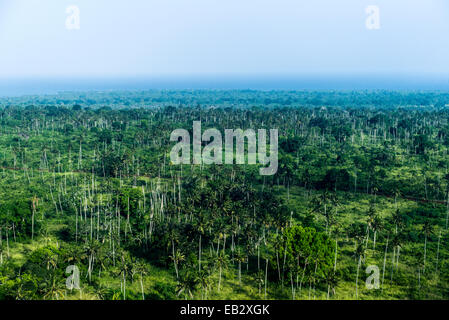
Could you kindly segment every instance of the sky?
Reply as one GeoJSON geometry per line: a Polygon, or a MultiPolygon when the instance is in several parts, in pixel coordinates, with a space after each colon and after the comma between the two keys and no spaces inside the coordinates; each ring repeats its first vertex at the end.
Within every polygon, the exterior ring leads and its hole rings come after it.
{"type": "Polygon", "coordinates": [[[443,0],[193,0],[0,0],[0,79],[44,77],[118,77],[180,75],[214,75],[219,74],[256,75],[389,74],[430,74],[449,75],[449,1],[443,0]],[[366,26],[367,14],[365,10],[368,5],[378,6],[380,29],[369,30],[366,26]],[[68,7],[73,5],[79,7],[79,30],[68,30],[66,24],[68,7]]]}

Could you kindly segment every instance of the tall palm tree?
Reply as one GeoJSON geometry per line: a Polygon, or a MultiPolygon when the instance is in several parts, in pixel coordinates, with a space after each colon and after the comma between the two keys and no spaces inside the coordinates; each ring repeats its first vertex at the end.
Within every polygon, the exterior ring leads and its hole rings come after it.
{"type": "Polygon", "coordinates": [[[200,284],[201,290],[201,298],[203,299],[207,299],[207,295],[210,287],[212,283],[212,281],[209,273],[204,270],[200,270],[202,271],[198,272],[197,279],[199,286],[200,284]]]}
{"type": "Polygon", "coordinates": [[[64,286],[62,281],[57,281],[56,277],[52,276],[51,278],[43,282],[43,298],[47,300],[52,300],[54,299],[59,300],[64,298],[65,294],[65,286],[64,286]]]}
{"type": "Polygon", "coordinates": [[[143,277],[148,274],[148,270],[146,265],[143,262],[139,261],[135,263],[134,264],[133,269],[132,269],[134,273],[138,273],[139,275],[140,284],[142,297],[142,300],[145,300],[144,288],[143,283],[143,277]]]}
{"type": "Polygon", "coordinates": [[[381,218],[377,215],[376,215],[373,220],[371,226],[374,232],[373,249],[374,250],[375,250],[376,242],[376,238],[377,234],[381,229],[382,231],[383,226],[383,222],[381,218]]]}
{"type": "Polygon", "coordinates": [[[229,261],[228,256],[224,253],[219,253],[218,257],[216,259],[216,263],[219,269],[219,278],[218,287],[218,291],[220,291],[221,280],[222,276],[222,270],[227,268],[229,261]]]}
{"type": "Polygon", "coordinates": [[[358,300],[358,284],[359,272],[363,259],[364,261],[365,251],[365,245],[364,247],[363,243],[359,243],[354,254],[356,258],[357,262],[357,266],[356,283],[356,297],[358,300]]]}
{"type": "Polygon", "coordinates": [[[94,266],[95,261],[96,259],[100,254],[101,247],[102,247],[100,242],[94,239],[92,239],[85,244],[84,248],[85,252],[88,257],[88,271],[89,281],[91,281],[91,276],[94,266]]]}
{"type": "Polygon", "coordinates": [[[235,253],[234,259],[238,264],[238,274],[239,284],[241,284],[241,264],[245,262],[246,260],[246,256],[245,256],[240,248],[239,247],[235,253]]]}
{"type": "Polygon", "coordinates": [[[400,251],[402,247],[403,241],[403,235],[404,234],[401,233],[394,235],[391,242],[393,249],[392,264],[391,281],[393,280],[393,276],[395,268],[398,269],[399,263],[400,251]]]}
{"type": "Polygon", "coordinates": [[[34,227],[35,215],[36,211],[39,201],[39,199],[34,195],[31,200],[32,218],[32,241],[34,237],[34,227]]]}
{"type": "Polygon", "coordinates": [[[132,274],[132,264],[130,263],[128,255],[127,255],[123,252],[122,251],[120,258],[120,262],[118,275],[121,276],[122,286],[122,290],[123,300],[126,300],[126,281],[132,274]]]}
{"type": "Polygon", "coordinates": [[[334,224],[336,211],[339,204],[339,201],[336,193],[326,190],[312,200],[312,205],[313,207],[312,212],[320,213],[325,219],[326,223],[326,233],[328,233],[331,225],[334,224]],[[335,212],[333,209],[335,206],[335,212]]]}
{"type": "Polygon", "coordinates": [[[429,220],[427,220],[423,225],[421,232],[424,236],[425,238],[424,247],[423,266],[423,273],[425,273],[426,263],[427,244],[427,240],[429,236],[433,233],[433,226],[429,220]]]}
{"type": "Polygon", "coordinates": [[[335,270],[328,272],[327,275],[326,281],[328,285],[327,298],[328,300],[330,296],[330,291],[332,291],[332,294],[335,295],[336,293],[336,288],[338,284],[338,277],[335,270]]]}
{"type": "Polygon", "coordinates": [[[177,250],[172,252],[174,253],[169,258],[173,261],[175,269],[177,280],[179,277],[179,263],[185,260],[185,256],[179,249],[175,249],[177,250]]]}
{"type": "Polygon", "coordinates": [[[185,276],[178,280],[177,290],[177,296],[179,296],[184,293],[184,297],[187,301],[187,298],[193,299],[193,293],[195,292],[198,281],[197,279],[192,273],[188,272],[185,276]]]}
{"type": "Polygon", "coordinates": [[[202,243],[202,237],[204,234],[208,224],[204,218],[204,214],[200,213],[197,218],[195,225],[196,231],[197,231],[199,235],[198,248],[198,269],[200,272],[201,268],[201,259],[202,247],[201,249],[202,243]]]}
{"type": "Polygon", "coordinates": [[[258,293],[261,294],[261,289],[264,284],[265,280],[265,275],[263,270],[259,270],[256,275],[255,277],[255,281],[258,286],[258,293]]]}
{"type": "Polygon", "coordinates": [[[396,209],[392,216],[392,222],[394,223],[395,227],[395,234],[397,234],[399,230],[403,228],[405,223],[403,214],[398,210],[400,209],[396,209]]]}
{"type": "Polygon", "coordinates": [[[419,251],[418,251],[415,253],[416,263],[415,267],[416,266],[418,270],[418,276],[417,274],[418,280],[418,290],[420,291],[422,284],[423,281],[422,276],[424,261],[424,256],[423,252],[419,251]]]}
{"type": "Polygon", "coordinates": [[[49,253],[45,255],[45,259],[44,263],[46,264],[46,269],[49,270],[50,270],[50,266],[54,270],[56,269],[58,264],[58,260],[59,256],[55,253],[51,252],[47,252],[49,253]]]}

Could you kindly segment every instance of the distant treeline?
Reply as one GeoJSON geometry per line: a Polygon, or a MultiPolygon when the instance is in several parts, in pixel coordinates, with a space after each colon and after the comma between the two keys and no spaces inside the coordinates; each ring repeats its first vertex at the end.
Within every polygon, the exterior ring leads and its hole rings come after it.
{"type": "Polygon", "coordinates": [[[382,90],[374,91],[370,90],[362,91],[290,91],[274,90],[270,91],[250,90],[145,90],[147,91],[81,92],[65,92],[55,95],[0,98],[0,106],[19,105],[25,106],[31,103],[37,105],[62,105],[71,106],[75,104],[97,108],[102,105],[113,107],[131,107],[135,108],[153,106],[177,105],[226,106],[242,107],[273,106],[327,106],[350,107],[368,107],[372,106],[386,108],[397,106],[409,107],[418,106],[427,106],[439,108],[444,107],[449,104],[449,92],[435,91],[390,91],[382,90]]]}

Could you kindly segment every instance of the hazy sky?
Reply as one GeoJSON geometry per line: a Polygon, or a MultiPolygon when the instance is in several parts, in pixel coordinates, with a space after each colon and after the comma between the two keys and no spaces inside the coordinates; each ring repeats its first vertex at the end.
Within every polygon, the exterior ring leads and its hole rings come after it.
{"type": "Polygon", "coordinates": [[[373,73],[449,73],[449,0],[212,0],[0,0],[0,77],[65,76],[115,76],[230,73],[235,74],[274,74],[373,73]],[[377,5],[380,9],[380,30],[368,30],[365,25],[366,16],[365,9],[368,5],[377,5]],[[66,9],[71,4],[80,8],[80,30],[66,30],[66,9]]]}

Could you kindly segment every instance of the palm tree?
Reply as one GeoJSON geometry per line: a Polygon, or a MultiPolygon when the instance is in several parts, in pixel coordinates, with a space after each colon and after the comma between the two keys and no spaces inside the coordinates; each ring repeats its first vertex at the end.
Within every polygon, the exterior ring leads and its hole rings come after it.
{"type": "Polygon", "coordinates": [[[425,273],[426,261],[427,242],[428,237],[433,233],[433,226],[428,219],[424,224],[421,232],[424,236],[425,238],[424,247],[423,266],[423,273],[425,273]]]}
{"type": "Polygon", "coordinates": [[[424,257],[423,252],[418,251],[418,252],[415,253],[416,262],[415,266],[417,267],[418,271],[418,289],[420,292],[421,286],[421,274],[424,263],[424,257]]]}
{"type": "Polygon", "coordinates": [[[376,215],[373,220],[371,226],[374,232],[373,249],[374,250],[375,250],[376,242],[376,238],[377,232],[379,232],[383,227],[383,223],[381,218],[377,215],[376,215]]]}
{"type": "MultiPolygon", "coordinates": [[[[366,243],[366,247],[367,247],[369,239],[369,229],[374,229],[373,225],[374,226],[377,215],[375,208],[375,204],[373,200],[372,202],[371,200],[370,207],[367,213],[368,217],[367,221],[368,225],[367,228],[366,243]]],[[[375,235],[374,237],[374,242],[375,240],[375,235]]]]}
{"type": "Polygon", "coordinates": [[[201,298],[203,299],[207,299],[207,294],[212,282],[211,279],[210,274],[204,270],[200,270],[202,271],[198,272],[197,279],[200,286],[202,290],[201,294],[201,298]]]}
{"type": "Polygon", "coordinates": [[[170,256],[170,259],[173,261],[175,269],[177,280],[179,277],[179,268],[178,270],[179,263],[185,260],[185,257],[183,253],[178,249],[177,250],[173,252],[172,256],[170,256]]]}
{"type": "Polygon", "coordinates": [[[260,295],[261,293],[261,289],[264,284],[265,280],[265,275],[263,270],[259,270],[256,275],[255,278],[255,282],[256,282],[258,286],[258,291],[260,295]]]}
{"type": "Polygon", "coordinates": [[[404,226],[404,216],[400,213],[399,209],[396,209],[392,216],[392,220],[395,225],[395,234],[397,234],[398,233],[398,229],[402,229],[404,226]]]}
{"type": "Polygon", "coordinates": [[[36,210],[37,206],[38,206],[39,200],[36,196],[35,194],[31,200],[32,218],[32,241],[34,237],[34,222],[36,210]]]}
{"type": "Polygon", "coordinates": [[[197,284],[197,280],[195,276],[189,272],[183,277],[181,277],[181,280],[178,280],[177,290],[177,296],[179,296],[184,293],[184,297],[187,301],[187,298],[193,299],[193,294],[196,289],[197,284]]]}
{"type": "Polygon", "coordinates": [[[45,255],[45,262],[47,270],[50,270],[50,266],[51,267],[54,269],[56,269],[58,264],[58,255],[52,252],[49,252],[49,253],[45,255]]]}
{"type": "Polygon", "coordinates": [[[440,250],[441,234],[441,230],[440,230],[438,238],[437,252],[436,259],[436,270],[438,273],[439,267],[439,254],[440,250]]]}
{"type": "MultiPolygon", "coordinates": [[[[276,234],[276,236],[272,238],[273,244],[274,250],[275,248],[276,258],[276,262],[278,274],[278,278],[280,282],[281,280],[281,270],[279,254],[282,250],[284,244],[284,240],[282,236],[278,234],[276,234]]],[[[278,230],[276,230],[276,233],[278,233],[278,230]]]]}
{"type": "Polygon", "coordinates": [[[94,239],[86,243],[84,247],[85,252],[88,257],[88,271],[89,281],[91,281],[91,275],[94,267],[95,259],[99,256],[101,248],[101,246],[100,242],[94,239]]]}
{"type": "Polygon", "coordinates": [[[400,233],[393,236],[391,243],[393,248],[392,264],[391,281],[393,280],[393,276],[395,267],[396,264],[396,269],[398,269],[399,263],[400,251],[402,247],[403,238],[403,234],[400,233]]]}
{"type": "Polygon", "coordinates": [[[400,189],[396,186],[395,186],[393,191],[395,206],[397,210],[397,198],[401,196],[401,194],[400,189]]]}
{"type": "Polygon", "coordinates": [[[44,290],[43,298],[47,300],[52,300],[54,299],[59,300],[60,298],[64,298],[65,294],[65,288],[62,283],[61,281],[57,281],[55,276],[52,276],[51,279],[44,281],[43,286],[43,292],[44,290]]]}
{"type": "Polygon", "coordinates": [[[388,249],[388,245],[390,236],[390,234],[388,234],[385,248],[384,259],[383,263],[382,280],[382,289],[383,291],[384,278],[385,274],[386,262],[388,249]]]}
{"type": "Polygon", "coordinates": [[[364,259],[365,251],[365,247],[362,242],[357,245],[357,247],[354,255],[358,261],[357,265],[356,284],[356,298],[358,298],[358,284],[359,272],[362,262],[364,259]]]}
{"type": "Polygon", "coordinates": [[[220,291],[221,280],[222,276],[222,270],[227,268],[229,261],[227,255],[224,253],[219,253],[218,257],[216,259],[216,264],[218,265],[219,271],[219,278],[218,287],[218,291],[220,291]]]}
{"type": "Polygon", "coordinates": [[[207,228],[207,223],[204,218],[204,216],[201,212],[196,221],[195,228],[199,235],[198,250],[198,269],[200,272],[201,268],[201,250],[202,240],[202,236],[207,228]]]}
{"type": "Polygon", "coordinates": [[[142,300],[145,300],[144,290],[143,283],[143,277],[148,274],[148,270],[146,265],[143,262],[139,261],[135,263],[133,267],[133,272],[138,273],[140,277],[140,284],[142,296],[142,300]]]}
{"type": "Polygon", "coordinates": [[[351,225],[349,230],[348,231],[348,236],[354,238],[354,253],[353,257],[354,257],[356,261],[358,256],[357,253],[359,243],[364,243],[362,242],[365,237],[366,232],[364,230],[366,229],[364,224],[360,223],[355,223],[351,225]]]}
{"type": "Polygon", "coordinates": [[[241,264],[245,262],[246,260],[246,256],[242,253],[240,248],[239,247],[235,254],[234,259],[238,264],[238,274],[239,284],[241,284],[241,264]]]}
{"type": "Polygon", "coordinates": [[[63,258],[64,258],[63,263],[70,265],[78,265],[87,257],[83,249],[77,246],[71,246],[66,249],[65,255],[64,253],[63,258]]]}
{"type": "Polygon", "coordinates": [[[336,288],[338,284],[338,278],[336,273],[334,269],[333,271],[328,272],[327,275],[326,281],[328,285],[327,298],[328,299],[329,299],[330,293],[331,289],[334,296],[336,293],[336,288]]]}
{"type": "Polygon", "coordinates": [[[126,300],[126,281],[130,276],[132,273],[132,265],[129,260],[129,257],[123,252],[122,251],[120,262],[118,275],[120,276],[121,274],[122,278],[122,288],[123,300],[126,300]]]}
{"type": "Polygon", "coordinates": [[[51,240],[51,238],[49,234],[49,227],[47,222],[43,222],[41,228],[40,233],[43,239],[44,241],[45,239],[45,244],[48,245],[51,240]]]}
{"type": "Polygon", "coordinates": [[[337,207],[339,203],[338,199],[335,193],[331,193],[326,190],[318,196],[313,199],[312,202],[313,207],[312,212],[316,212],[323,215],[326,221],[326,233],[328,233],[331,225],[334,223],[335,215],[337,211],[337,207]],[[332,207],[335,207],[335,211],[332,210],[332,207]]]}
{"type": "Polygon", "coordinates": [[[95,290],[97,295],[100,300],[106,300],[107,298],[108,293],[112,292],[111,291],[111,289],[102,285],[101,285],[94,287],[97,289],[95,290]]]}

